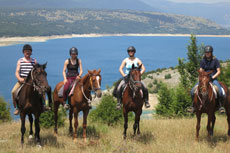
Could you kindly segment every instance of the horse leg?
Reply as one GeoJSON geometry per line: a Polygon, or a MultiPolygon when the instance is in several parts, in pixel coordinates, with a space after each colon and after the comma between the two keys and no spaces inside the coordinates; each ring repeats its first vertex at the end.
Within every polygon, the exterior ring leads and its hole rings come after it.
{"type": "Polygon", "coordinates": [[[210,139],[212,135],[211,127],[210,126],[213,119],[213,116],[211,114],[213,113],[209,113],[208,116],[207,128],[208,134],[208,138],[210,139]]]}
{"type": "Polygon", "coordinates": [[[226,106],[225,109],[226,109],[226,113],[228,125],[228,136],[230,136],[230,110],[228,106],[226,106]]]}
{"type": "Polygon", "coordinates": [[[124,129],[123,136],[125,140],[126,138],[126,133],[128,126],[128,112],[124,111],[123,110],[124,120],[124,129]]]}
{"type": "Polygon", "coordinates": [[[70,104],[69,117],[69,134],[72,135],[73,133],[72,118],[73,120],[73,108],[70,104]]]}
{"type": "Polygon", "coordinates": [[[24,135],[26,130],[25,125],[25,114],[24,113],[20,113],[21,123],[21,144],[23,148],[24,140],[24,135]]]}
{"type": "Polygon", "coordinates": [[[28,116],[29,118],[30,126],[29,139],[32,139],[33,137],[33,127],[32,129],[33,125],[33,118],[32,114],[29,114],[28,116]]]}
{"type": "Polygon", "coordinates": [[[54,132],[54,136],[56,136],[58,132],[57,122],[58,120],[58,109],[60,104],[59,101],[55,101],[54,104],[54,119],[55,123],[54,132]]]}
{"type": "Polygon", "coordinates": [[[48,103],[50,108],[52,109],[51,105],[52,103],[52,99],[51,94],[52,96],[51,92],[52,92],[50,85],[48,89],[47,89],[48,103]]]}
{"type": "Polygon", "coordinates": [[[75,144],[77,141],[77,135],[78,121],[78,112],[76,108],[75,106],[73,112],[74,110],[74,126],[75,130],[74,131],[73,137],[75,144]]]}
{"type": "Polygon", "coordinates": [[[140,113],[138,112],[139,113],[135,112],[135,122],[133,126],[134,134],[135,136],[136,134],[136,130],[138,129],[137,135],[138,134],[140,134],[139,125],[140,117],[140,113]]]}
{"type": "Polygon", "coordinates": [[[215,123],[216,120],[215,113],[213,113],[212,120],[211,133],[210,132],[211,136],[213,136],[215,123]]]}
{"type": "Polygon", "coordinates": [[[35,139],[37,143],[38,146],[41,147],[40,133],[40,129],[39,120],[40,114],[35,114],[35,139]]]}
{"type": "Polygon", "coordinates": [[[86,135],[87,121],[87,117],[89,112],[88,108],[87,110],[84,110],[83,113],[83,137],[85,143],[86,141],[86,135]]]}
{"type": "Polygon", "coordinates": [[[196,130],[196,139],[199,140],[199,135],[200,125],[201,117],[201,113],[197,112],[196,115],[197,119],[196,130]]]}

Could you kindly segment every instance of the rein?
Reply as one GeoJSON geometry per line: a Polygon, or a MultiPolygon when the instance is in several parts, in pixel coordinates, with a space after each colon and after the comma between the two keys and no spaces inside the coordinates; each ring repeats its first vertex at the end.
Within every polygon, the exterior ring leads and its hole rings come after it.
{"type": "MultiPolygon", "coordinates": [[[[84,90],[84,86],[82,83],[81,87],[81,90],[83,94],[83,95],[89,104],[90,103],[91,103],[92,100],[93,102],[96,97],[96,93],[95,92],[96,90],[100,90],[101,88],[94,88],[93,85],[91,77],[89,75],[89,78],[91,90],[87,89],[85,89],[91,92],[89,93],[94,92],[95,94],[95,95],[94,99],[90,100],[90,98],[88,98],[85,94],[84,90]]],[[[92,76],[96,76],[98,77],[100,76],[94,75],[92,76]]],[[[100,87],[100,85],[98,86],[100,87]]]]}

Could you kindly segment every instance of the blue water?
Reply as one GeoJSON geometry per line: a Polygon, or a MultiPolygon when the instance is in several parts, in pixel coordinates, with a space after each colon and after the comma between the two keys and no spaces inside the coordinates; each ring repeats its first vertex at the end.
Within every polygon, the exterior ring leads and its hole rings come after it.
{"type": "MultiPolygon", "coordinates": [[[[77,47],[79,51],[79,57],[82,61],[84,74],[89,70],[101,68],[102,80],[102,89],[105,89],[107,85],[111,86],[116,80],[120,78],[120,74],[118,71],[120,65],[122,61],[127,55],[126,48],[131,45],[135,46],[137,51],[136,56],[140,58],[146,67],[146,71],[155,70],[153,69],[175,66],[178,64],[178,57],[187,57],[187,46],[189,43],[190,37],[147,37],[125,36],[120,37],[112,36],[107,36],[105,37],[93,37],[87,38],[83,37],[79,38],[59,39],[50,40],[46,42],[30,43],[33,48],[33,53],[32,57],[35,57],[39,63],[43,63],[48,62],[47,69],[49,83],[53,90],[58,82],[63,80],[62,73],[63,66],[65,59],[69,58],[69,49],[73,46],[77,47]]],[[[19,58],[23,56],[22,49],[23,44],[17,45],[4,47],[0,47],[0,54],[1,52],[0,61],[0,96],[3,96],[13,109],[10,92],[16,81],[15,75],[16,63],[19,58]]],[[[230,58],[230,45],[229,47],[230,38],[210,37],[197,37],[198,43],[211,44],[214,48],[214,53],[220,60],[226,60],[230,58]]]]}

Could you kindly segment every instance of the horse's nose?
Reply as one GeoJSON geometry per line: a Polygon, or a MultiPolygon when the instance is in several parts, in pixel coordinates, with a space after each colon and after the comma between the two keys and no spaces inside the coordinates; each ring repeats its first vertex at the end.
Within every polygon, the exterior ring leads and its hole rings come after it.
{"type": "Polygon", "coordinates": [[[96,95],[99,99],[102,95],[102,93],[100,89],[99,89],[97,90],[96,91],[96,95]]]}

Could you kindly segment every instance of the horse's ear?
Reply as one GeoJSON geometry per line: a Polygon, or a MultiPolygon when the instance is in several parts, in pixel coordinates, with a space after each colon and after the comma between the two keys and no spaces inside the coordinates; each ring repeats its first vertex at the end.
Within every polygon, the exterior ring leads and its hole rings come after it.
{"type": "Polygon", "coordinates": [[[140,70],[142,66],[142,64],[137,68],[140,70]]]}
{"type": "Polygon", "coordinates": [[[43,69],[45,69],[47,65],[47,61],[46,63],[42,65],[43,69]]]}
{"type": "Polygon", "coordinates": [[[93,73],[92,71],[88,70],[87,70],[90,75],[93,73]]]}
{"type": "Polygon", "coordinates": [[[98,75],[101,71],[100,67],[97,72],[98,72],[98,75]]]}
{"type": "Polygon", "coordinates": [[[32,66],[35,68],[37,68],[41,65],[37,63],[34,65],[32,66]]]}
{"type": "Polygon", "coordinates": [[[132,63],[132,69],[136,68],[135,67],[134,63],[133,65],[132,63]]]}
{"type": "Polygon", "coordinates": [[[205,73],[205,75],[209,75],[214,72],[213,71],[213,70],[210,71],[205,73]]]}

